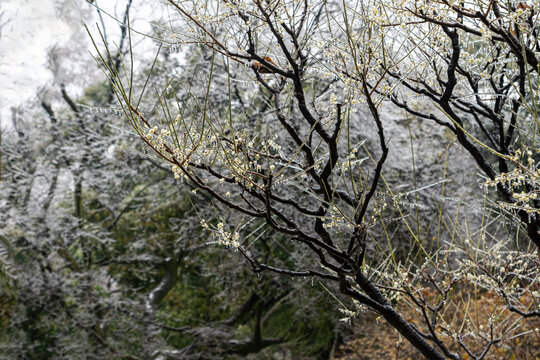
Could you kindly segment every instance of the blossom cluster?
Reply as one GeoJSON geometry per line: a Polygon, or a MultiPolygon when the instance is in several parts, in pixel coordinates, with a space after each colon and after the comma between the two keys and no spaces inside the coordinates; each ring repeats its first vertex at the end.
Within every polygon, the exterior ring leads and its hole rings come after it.
{"type": "Polygon", "coordinates": [[[201,220],[201,225],[204,230],[210,232],[211,236],[216,239],[217,243],[224,246],[229,247],[237,248],[241,245],[240,242],[240,234],[236,231],[227,231],[225,226],[223,222],[219,222],[214,226],[208,224],[205,220],[201,220]]]}
{"type": "Polygon", "coordinates": [[[514,202],[507,202],[501,201],[497,203],[502,207],[511,210],[524,210],[530,213],[540,213],[540,209],[538,209],[534,206],[533,202],[538,199],[538,195],[540,191],[540,171],[537,166],[534,156],[538,154],[538,150],[525,147],[523,150],[517,149],[509,159],[515,166],[513,170],[507,173],[502,173],[498,175],[492,180],[485,181],[483,185],[487,188],[494,187],[498,185],[505,186],[512,191],[514,202]]]}

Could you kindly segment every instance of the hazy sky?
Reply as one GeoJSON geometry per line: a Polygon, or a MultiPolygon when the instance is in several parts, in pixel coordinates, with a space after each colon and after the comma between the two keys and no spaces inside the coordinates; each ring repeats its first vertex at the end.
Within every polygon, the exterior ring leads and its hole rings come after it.
{"type": "MultiPolygon", "coordinates": [[[[73,73],[77,78],[78,70],[81,76],[87,75],[84,70],[89,71],[86,62],[92,63],[88,51],[90,42],[82,25],[86,23],[93,28],[98,20],[95,9],[84,0],[0,0],[0,24],[6,23],[1,30],[0,45],[0,115],[4,126],[10,123],[11,112],[10,108],[25,102],[30,98],[36,98],[37,91],[53,84],[54,77],[48,66],[48,52],[51,47],[55,46],[63,50],[66,56],[78,56],[76,63],[80,58],[79,69],[74,68],[73,73]]],[[[98,0],[97,2],[104,10],[113,15],[121,16],[127,0],[98,0]]],[[[152,14],[148,8],[147,1],[133,0],[132,13],[142,18],[144,14],[152,14]]],[[[119,29],[118,24],[105,14],[104,19],[110,39],[114,40],[115,34],[119,29]]],[[[71,78],[66,83],[74,88],[77,79],[71,78]]],[[[92,67],[92,71],[98,70],[92,67]]]]}
{"type": "Polygon", "coordinates": [[[0,11],[2,15],[2,23],[8,22],[2,29],[2,36],[0,40],[0,89],[0,104],[2,119],[4,125],[10,115],[10,107],[22,102],[26,99],[35,95],[36,89],[45,85],[52,80],[52,74],[46,69],[48,48],[55,43],[62,44],[68,42],[74,32],[68,23],[59,19],[55,13],[54,0],[0,0],[0,11]]]}

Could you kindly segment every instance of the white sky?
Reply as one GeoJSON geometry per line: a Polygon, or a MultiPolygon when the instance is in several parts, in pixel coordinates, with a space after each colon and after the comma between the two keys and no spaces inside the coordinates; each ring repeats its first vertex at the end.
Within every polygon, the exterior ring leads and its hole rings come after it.
{"type": "Polygon", "coordinates": [[[9,21],[3,28],[0,40],[0,96],[0,105],[3,125],[10,115],[10,107],[18,104],[35,95],[36,88],[44,85],[52,80],[52,74],[47,71],[47,50],[55,42],[66,43],[72,35],[72,30],[66,22],[57,20],[53,0],[0,0],[0,7],[2,14],[2,23],[9,21]]]}
{"type": "MultiPolygon", "coordinates": [[[[90,47],[90,41],[82,25],[86,22],[89,27],[95,28],[95,23],[99,21],[95,10],[84,0],[0,0],[0,24],[6,23],[1,30],[0,45],[0,108],[1,124],[8,127],[11,122],[11,107],[16,106],[36,97],[37,91],[53,84],[54,78],[52,72],[47,68],[48,58],[48,50],[53,46],[71,50],[76,53],[88,58],[79,64],[79,70],[73,71],[85,71],[85,65],[80,66],[91,59],[87,51],[90,47]]],[[[98,0],[98,5],[111,14],[121,16],[127,0],[98,0]]],[[[156,14],[139,0],[134,0],[131,13],[143,18],[143,14],[156,14]]],[[[104,14],[104,19],[110,39],[114,40],[119,37],[113,35],[120,30],[118,24],[104,14]]],[[[135,26],[134,20],[131,26],[135,26]]]]}

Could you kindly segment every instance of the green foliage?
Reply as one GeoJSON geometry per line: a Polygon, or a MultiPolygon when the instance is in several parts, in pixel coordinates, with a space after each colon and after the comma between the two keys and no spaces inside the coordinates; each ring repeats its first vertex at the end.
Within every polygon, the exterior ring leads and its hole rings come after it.
{"type": "Polygon", "coordinates": [[[325,290],[318,286],[311,287],[310,280],[306,280],[303,285],[308,288],[304,295],[310,297],[310,309],[306,312],[298,302],[294,301],[295,297],[281,306],[269,319],[264,328],[266,333],[270,336],[279,337],[290,339],[290,347],[294,358],[320,357],[324,354],[328,354],[332,348],[334,342],[338,331],[336,320],[339,316],[339,312],[336,309],[335,299],[325,294],[325,290]]]}
{"type": "MultiPolygon", "coordinates": [[[[5,271],[9,271],[5,265],[0,264],[0,328],[6,328],[15,309],[17,302],[17,297],[15,285],[10,277],[5,271]]],[[[2,333],[0,333],[0,342],[3,341],[2,337],[2,333]]]]}
{"type": "Polygon", "coordinates": [[[107,80],[88,85],[87,89],[86,87],[82,96],[79,100],[84,104],[89,104],[94,106],[98,106],[101,104],[106,104],[110,93],[110,86],[107,80]]]}

